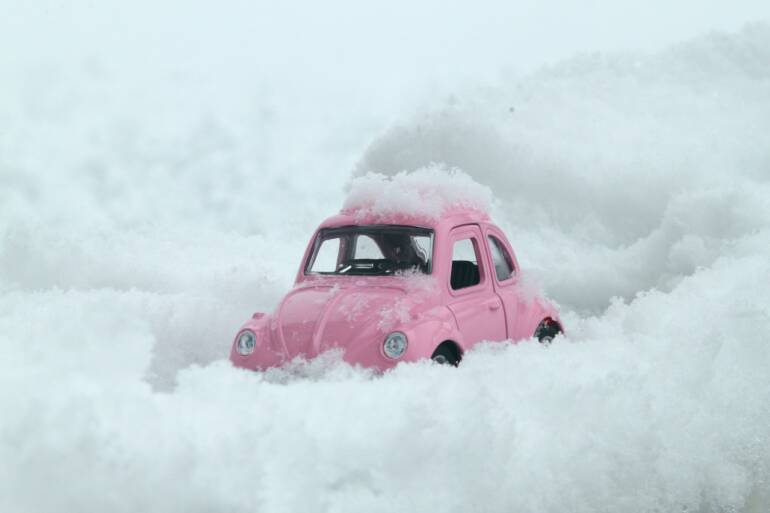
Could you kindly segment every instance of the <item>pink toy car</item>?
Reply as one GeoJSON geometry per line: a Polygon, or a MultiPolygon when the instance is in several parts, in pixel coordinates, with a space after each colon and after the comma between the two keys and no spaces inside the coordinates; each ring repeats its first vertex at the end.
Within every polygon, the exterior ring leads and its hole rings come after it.
{"type": "Polygon", "coordinates": [[[235,366],[251,369],[264,369],[280,365],[298,356],[311,358],[327,350],[340,349],[346,362],[383,370],[394,366],[399,362],[430,358],[436,362],[457,365],[464,352],[480,341],[518,340],[534,337],[549,343],[562,329],[556,310],[546,301],[527,292],[520,280],[520,271],[511,247],[502,231],[491,223],[487,214],[469,208],[453,208],[432,219],[405,215],[377,216],[346,210],[322,223],[310,241],[296,277],[295,285],[271,315],[255,313],[237,334],[229,357],[235,366]]]}

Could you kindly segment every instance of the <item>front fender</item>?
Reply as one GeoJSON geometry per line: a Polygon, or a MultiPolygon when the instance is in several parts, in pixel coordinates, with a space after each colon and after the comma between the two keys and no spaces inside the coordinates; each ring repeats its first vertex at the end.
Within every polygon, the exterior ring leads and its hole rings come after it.
{"type": "Polygon", "coordinates": [[[271,315],[257,312],[248,321],[243,324],[236,334],[231,345],[230,360],[234,366],[253,370],[266,368],[282,364],[284,360],[284,351],[278,339],[273,332],[271,315]],[[239,335],[244,329],[251,329],[255,334],[256,341],[254,351],[248,355],[241,355],[236,348],[236,342],[239,335]]]}
{"type": "Polygon", "coordinates": [[[454,318],[448,310],[442,307],[438,307],[418,316],[413,320],[393,327],[386,331],[378,330],[375,322],[357,336],[356,343],[352,344],[345,350],[344,360],[383,370],[396,366],[399,362],[407,362],[430,358],[438,345],[447,340],[452,340],[462,347],[463,341],[461,335],[458,331],[454,318]],[[383,353],[383,346],[386,336],[395,331],[400,331],[406,335],[408,342],[407,350],[403,356],[397,360],[390,359],[383,353]]]}
{"type": "Polygon", "coordinates": [[[404,326],[399,330],[405,333],[409,340],[409,346],[406,357],[412,361],[431,357],[436,348],[444,341],[451,340],[457,344],[464,351],[464,340],[456,325],[455,318],[447,308],[441,307],[434,310],[424,317],[404,326]]]}

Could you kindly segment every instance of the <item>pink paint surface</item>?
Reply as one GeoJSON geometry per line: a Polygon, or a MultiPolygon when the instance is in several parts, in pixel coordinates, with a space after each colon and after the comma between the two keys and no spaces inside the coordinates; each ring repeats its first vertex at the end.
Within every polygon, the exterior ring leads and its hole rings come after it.
{"type": "Polygon", "coordinates": [[[350,363],[385,370],[400,362],[429,358],[441,343],[451,341],[462,354],[481,341],[521,340],[533,337],[540,323],[546,320],[561,324],[556,309],[540,296],[534,295],[522,284],[520,271],[514,252],[502,231],[491,222],[487,214],[474,209],[454,208],[437,217],[401,214],[383,216],[361,211],[345,211],[324,221],[310,240],[297,274],[294,287],[283,299],[272,314],[257,313],[242,326],[235,338],[244,330],[252,330],[256,337],[255,349],[250,355],[241,355],[233,343],[230,358],[235,366],[251,369],[264,369],[282,364],[298,356],[311,358],[331,349],[342,350],[344,360],[350,363]],[[343,275],[321,275],[306,272],[306,263],[311,256],[318,233],[321,229],[363,225],[384,224],[416,226],[434,230],[432,273],[428,275],[417,274],[380,276],[343,275]],[[475,240],[481,282],[471,287],[455,290],[450,285],[454,241],[468,238],[475,240]],[[500,282],[494,270],[489,235],[502,243],[514,266],[513,276],[500,282]],[[383,352],[384,339],[395,330],[404,333],[409,341],[406,352],[398,359],[388,358],[383,352]]]}

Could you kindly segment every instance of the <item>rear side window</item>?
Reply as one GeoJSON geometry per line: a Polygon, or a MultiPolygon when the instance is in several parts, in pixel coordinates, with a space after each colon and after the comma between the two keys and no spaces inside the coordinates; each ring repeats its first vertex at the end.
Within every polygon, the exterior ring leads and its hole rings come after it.
{"type": "Polygon", "coordinates": [[[511,257],[503,244],[495,237],[489,235],[488,239],[496,274],[498,281],[504,281],[510,278],[513,273],[513,265],[511,257]]]}
{"type": "Polygon", "coordinates": [[[473,286],[480,283],[479,263],[477,248],[474,240],[470,238],[455,241],[453,247],[453,251],[450,284],[453,290],[457,290],[473,286]]]}

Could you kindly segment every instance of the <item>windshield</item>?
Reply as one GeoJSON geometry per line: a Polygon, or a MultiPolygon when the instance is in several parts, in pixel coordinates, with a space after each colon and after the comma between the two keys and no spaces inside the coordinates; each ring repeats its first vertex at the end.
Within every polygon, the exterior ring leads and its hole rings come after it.
{"type": "Polygon", "coordinates": [[[322,229],[317,236],[312,252],[305,267],[305,273],[344,275],[389,275],[402,271],[409,271],[430,274],[432,259],[433,233],[430,229],[406,226],[382,225],[369,225],[322,229]]]}

